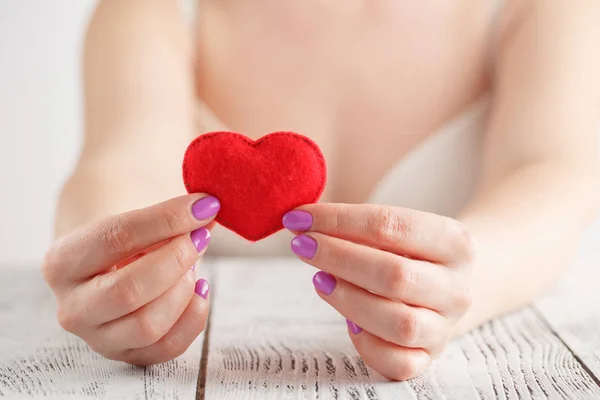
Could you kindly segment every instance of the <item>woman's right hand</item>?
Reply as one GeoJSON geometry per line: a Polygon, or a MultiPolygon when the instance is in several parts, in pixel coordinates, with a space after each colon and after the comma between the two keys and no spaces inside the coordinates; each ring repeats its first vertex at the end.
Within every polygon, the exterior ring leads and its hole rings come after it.
{"type": "Polygon", "coordinates": [[[181,355],[204,329],[208,312],[208,283],[202,279],[196,282],[193,267],[205,251],[210,239],[210,226],[221,205],[215,197],[195,194],[175,198],[150,207],[121,214],[82,228],[57,240],[47,252],[43,266],[43,275],[58,300],[57,318],[64,329],[82,338],[95,351],[107,358],[137,365],[149,365],[168,361],[181,355]]]}

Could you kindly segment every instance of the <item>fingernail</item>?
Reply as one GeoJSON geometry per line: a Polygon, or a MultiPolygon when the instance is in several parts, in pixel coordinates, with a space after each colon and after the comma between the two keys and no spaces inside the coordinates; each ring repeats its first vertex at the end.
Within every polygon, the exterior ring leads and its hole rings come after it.
{"type": "Polygon", "coordinates": [[[208,297],[209,291],[209,285],[207,281],[203,279],[199,279],[196,283],[195,288],[195,293],[201,297],[205,299],[208,297]]]}
{"type": "Polygon", "coordinates": [[[346,318],[347,325],[351,332],[356,335],[357,334],[361,333],[363,329],[359,326],[353,322],[347,319],[346,318]]]}
{"type": "Polygon", "coordinates": [[[330,295],[335,288],[336,284],[336,280],[334,276],[328,273],[322,271],[318,271],[313,277],[313,283],[315,288],[326,295],[330,295]]]}
{"type": "Polygon", "coordinates": [[[191,268],[191,271],[195,271],[196,266],[195,262],[191,268]]]}
{"type": "Polygon", "coordinates": [[[291,248],[294,253],[299,256],[307,259],[311,259],[315,256],[317,249],[317,243],[314,239],[310,237],[305,235],[301,235],[294,238],[291,243],[291,248]]]}
{"type": "Polygon", "coordinates": [[[211,236],[209,230],[204,227],[191,232],[191,239],[194,245],[198,252],[202,252],[208,245],[210,241],[211,236]]]}
{"type": "Polygon", "coordinates": [[[212,196],[207,196],[195,202],[192,206],[192,213],[196,219],[201,220],[205,220],[210,218],[216,215],[220,209],[220,203],[218,199],[212,196]]]}
{"type": "Polygon", "coordinates": [[[307,231],[311,229],[313,222],[313,218],[311,214],[305,211],[295,210],[296,211],[291,211],[285,214],[283,218],[283,226],[287,229],[293,231],[307,231]]]}

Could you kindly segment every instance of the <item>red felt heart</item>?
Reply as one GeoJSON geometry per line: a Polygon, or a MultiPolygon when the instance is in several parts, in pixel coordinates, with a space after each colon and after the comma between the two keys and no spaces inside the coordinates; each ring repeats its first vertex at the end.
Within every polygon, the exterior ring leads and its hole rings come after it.
{"type": "Polygon", "coordinates": [[[290,132],[275,132],[254,141],[241,134],[230,132],[214,132],[199,136],[189,146],[185,154],[183,164],[183,180],[188,193],[206,193],[217,197],[221,203],[221,208],[216,218],[217,222],[250,241],[258,241],[282,229],[282,219],[285,213],[301,205],[318,201],[324,189],[326,181],[326,164],[321,151],[313,141],[301,135],[290,132]]]}

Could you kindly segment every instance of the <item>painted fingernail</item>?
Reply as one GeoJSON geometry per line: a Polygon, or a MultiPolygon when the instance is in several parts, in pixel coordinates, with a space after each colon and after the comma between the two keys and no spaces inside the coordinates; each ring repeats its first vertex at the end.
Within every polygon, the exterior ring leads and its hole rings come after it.
{"type": "Polygon", "coordinates": [[[313,222],[313,218],[311,214],[305,211],[295,210],[296,211],[291,211],[285,214],[283,218],[283,226],[287,229],[293,231],[307,231],[311,229],[313,222]]]}
{"type": "Polygon", "coordinates": [[[195,262],[191,268],[191,271],[195,271],[196,266],[195,262]]]}
{"type": "Polygon", "coordinates": [[[204,227],[191,232],[191,239],[194,245],[198,252],[202,252],[208,245],[210,241],[211,236],[209,230],[204,227]]]}
{"type": "Polygon", "coordinates": [[[209,285],[207,281],[203,279],[199,279],[196,283],[195,288],[195,293],[201,297],[205,299],[208,297],[209,291],[209,285]]]}
{"type": "Polygon", "coordinates": [[[357,334],[361,333],[363,329],[359,326],[353,322],[347,319],[347,321],[346,319],[347,325],[351,332],[356,335],[357,334]]]}
{"type": "Polygon", "coordinates": [[[210,218],[216,215],[220,209],[220,203],[218,199],[212,196],[207,196],[195,202],[192,206],[192,213],[197,220],[205,220],[210,218]]]}
{"type": "Polygon", "coordinates": [[[313,277],[313,283],[315,288],[326,295],[330,295],[335,288],[336,284],[336,280],[334,276],[328,273],[322,271],[318,271],[313,277]]]}
{"type": "Polygon", "coordinates": [[[294,253],[299,256],[307,259],[311,259],[315,256],[317,249],[317,243],[314,239],[310,237],[305,235],[301,235],[294,238],[291,243],[291,248],[294,253]]]}

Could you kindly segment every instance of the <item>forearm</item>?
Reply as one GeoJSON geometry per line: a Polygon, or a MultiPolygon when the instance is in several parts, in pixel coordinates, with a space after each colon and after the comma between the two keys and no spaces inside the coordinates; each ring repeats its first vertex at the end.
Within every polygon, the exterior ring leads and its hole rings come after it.
{"type": "Polygon", "coordinates": [[[474,299],[471,311],[465,316],[459,329],[460,333],[470,329],[493,317],[503,314],[526,304],[556,281],[568,265],[580,234],[595,213],[598,202],[598,183],[596,171],[589,168],[565,165],[559,161],[526,165],[515,169],[497,181],[487,184],[464,210],[459,218],[470,229],[478,244],[478,253],[473,281],[474,299]]]}
{"type": "Polygon", "coordinates": [[[165,184],[157,184],[156,180],[149,176],[134,170],[120,169],[103,161],[96,163],[90,159],[85,159],[76,169],[63,186],[58,201],[55,215],[54,228],[54,237],[59,237],[69,233],[78,228],[91,222],[97,221],[107,216],[114,215],[131,210],[145,207],[185,193],[186,192],[170,188],[165,184]]]}

